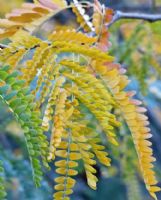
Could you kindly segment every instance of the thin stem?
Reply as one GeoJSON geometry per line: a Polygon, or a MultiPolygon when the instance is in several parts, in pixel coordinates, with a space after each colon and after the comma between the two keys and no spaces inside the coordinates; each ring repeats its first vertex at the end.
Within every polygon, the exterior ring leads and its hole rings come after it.
{"type": "Polygon", "coordinates": [[[114,15],[113,19],[111,23],[107,24],[107,27],[111,26],[113,24],[117,21],[121,20],[122,19],[134,19],[143,20],[153,23],[151,22],[161,21],[161,14],[152,14],[140,13],[128,12],[116,11],[114,15]]]}
{"type": "Polygon", "coordinates": [[[67,158],[66,159],[67,165],[65,177],[64,186],[63,194],[63,198],[64,200],[66,196],[67,184],[68,172],[70,168],[69,166],[70,156],[69,158],[70,154],[70,145],[72,142],[71,134],[71,130],[69,130],[68,133],[68,141],[67,154],[67,158]]]}

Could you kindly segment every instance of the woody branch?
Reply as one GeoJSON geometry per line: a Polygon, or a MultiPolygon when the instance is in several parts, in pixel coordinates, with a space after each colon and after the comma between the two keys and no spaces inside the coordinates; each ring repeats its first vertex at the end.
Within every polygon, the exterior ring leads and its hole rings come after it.
{"type": "Polygon", "coordinates": [[[161,21],[161,14],[153,14],[139,13],[129,12],[115,11],[115,13],[113,19],[109,25],[107,26],[110,26],[115,23],[115,22],[120,20],[123,19],[134,19],[143,20],[153,23],[151,22],[161,21]]]}

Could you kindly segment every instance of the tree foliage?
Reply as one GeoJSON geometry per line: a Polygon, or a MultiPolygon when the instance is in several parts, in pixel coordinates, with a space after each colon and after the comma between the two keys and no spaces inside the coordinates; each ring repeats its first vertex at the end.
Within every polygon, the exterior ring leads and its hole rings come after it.
{"type": "Polygon", "coordinates": [[[105,137],[110,148],[111,145],[118,149],[119,144],[117,132],[121,125],[123,120],[125,120],[131,133],[138,157],[141,172],[147,189],[153,198],[157,200],[156,193],[161,190],[157,185],[153,163],[155,159],[153,155],[152,144],[149,140],[152,137],[147,116],[145,114],[146,110],[141,102],[134,97],[135,92],[126,90],[129,80],[120,64],[115,63],[114,58],[108,52],[109,44],[108,37],[109,33],[106,27],[112,19],[113,11],[110,9],[106,9],[97,1],[93,4],[89,3],[81,4],[75,0],[73,4],[67,6],[65,1],[43,1],[39,0],[34,3],[25,4],[19,9],[7,15],[5,19],[0,19],[0,39],[9,39],[8,45],[1,49],[0,54],[1,69],[0,70],[0,96],[3,102],[7,104],[9,108],[20,124],[23,130],[33,171],[33,176],[36,186],[39,186],[42,178],[42,167],[41,162],[48,170],[50,161],[55,163],[56,169],[58,176],[55,180],[55,187],[54,200],[60,199],[69,200],[76,182],[74,178],[78,173],[78,166],[83,162],[88,184],[95,191],[98,179],[96,175],[97,171],[95,167],[97,162],[99,162],[107,167],[111,166],[111,159],[109,153],[105,150],[104,139],[105,137]],[[45,22],[67,7],[71,7],[76,16],[81,27],[77,31],[71,27],[57,27],[44,39],[34,36],[35,31],[45,22]],[[92,22],[88,15],[84,13],[86,8],[92,8],[93,13],[92,22]],[[89,110],[90,116],[86,114],[85,110],[89,110]],[[45,136],[50,133],[49,139],[45,136]],[[31,86],[34,81],[34,87],[31,86]]]}

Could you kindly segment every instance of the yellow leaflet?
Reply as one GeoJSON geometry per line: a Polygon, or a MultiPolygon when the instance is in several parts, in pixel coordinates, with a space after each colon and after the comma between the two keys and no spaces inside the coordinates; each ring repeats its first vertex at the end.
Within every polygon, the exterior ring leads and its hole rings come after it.
{"type": "Polygon", "coordinates": [[[59,191],[66,189],[70,189],[74,186],[73,185],[67,184],[59,184],[55,186],[54,189],[57,190],[61,190],[59,191]]]}
{"type": "Polygon", "coordinates": [[[68,174],[66,175],[73,176],[74,176],[78,174],[78,172],[76,170],[70,169],[67,170],[66,168],[58,168],[57,170],[56,168],[56,173],[63,175],[68,174]]]}
{"type": "Polygon", "coordinates": [[[73,190],[69,189],[65,191],[60,191],[55,193],[54,196],[56,198],[61,198],[65,195],[63,194],[69,195],[73,193],[73,190]]]}
{"type": "Polygon", "coordinates": [[[63,177],[58,177],[53,180],[57,183],[64,183],[66,180],[67,184],[73,184],[73,185],[77,182],[75,180],[69,177],[66,177],[68,178],[61,176],[63,177]]]}
{"type": "Polygon", "coordinates": [[[69,157],[71,161],[72,160],[77,160],[81,159],[81,154],[79,153],[70,153],[69,157]]]}
{"type": "Polygon", "coordinates": [[[59,167],[63,167],[63,166],[67,165],[71,168],[77,167],[78,165],[78,163],[73,161],[68,161],[68,162],[65,160],[60,160],[62,161],[57,161],[55,162],[55,166],[59,167]]]}
{"type": "Polygon", "coordinates": [[[161,188],[156,186],[153,186],[149,188],[149,191],[152,192],[157,192],[161,191],[161,188]]]}
{"type": "Polygon", "coordinates": [[[92,173],[96,173],[97,172],[95,168],[94,168],[90,165],[88,164],[86,164],[84,165],[86,170],[91,172],[92,173]]]}
{"type": "Polygon", "coordinates": [[[96,186],[97,188],[96,184],[98,180],[97,177],[90,172],[88,171],[86,171],[87,179],[88,184],[92,189],[96,190],[96,186]]]}

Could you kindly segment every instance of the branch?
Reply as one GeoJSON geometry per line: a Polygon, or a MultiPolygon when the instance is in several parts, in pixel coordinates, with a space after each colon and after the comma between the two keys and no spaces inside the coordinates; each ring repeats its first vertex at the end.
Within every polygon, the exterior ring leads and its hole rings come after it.
{"type": "Polygon", "coordinates": [[[116,11],[113,18],[112,22],[109,25],[108,23],[108,27],[110,26],[117,21],[121,20],[122,19],[136,19],[143,20],[153,23],[151,22],[155,22],[161,20],[161,14],[153,14],[137,13],[130,12],[128,13],[120,11],[116,11]]]}

